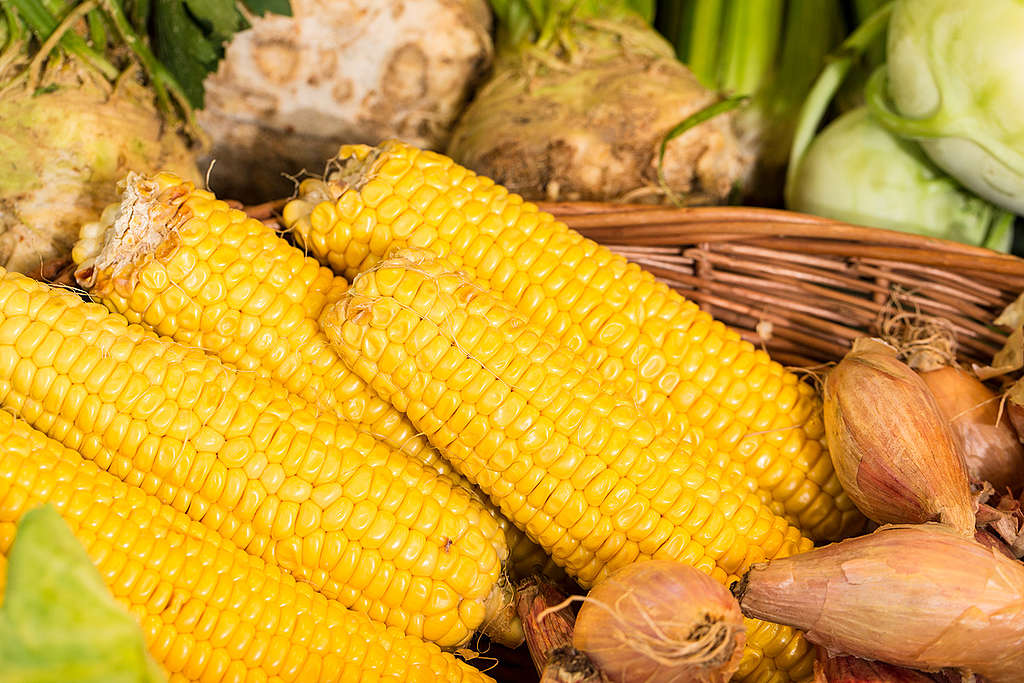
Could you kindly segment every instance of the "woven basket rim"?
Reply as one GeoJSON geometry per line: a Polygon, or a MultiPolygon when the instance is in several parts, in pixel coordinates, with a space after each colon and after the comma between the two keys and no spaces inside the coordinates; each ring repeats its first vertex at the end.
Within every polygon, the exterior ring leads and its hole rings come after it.
{"type": "Polygon", "coordinates": [[[782,238],[802,237],[843,244],[860,243],[898,248],[924,249],[978,258],[990,263],[999,263],[1010,272],[1024,274],[1024,259],[983,247],[889,229],[858,225],[815,215],[780,209],[745,206],[670,207],[634,204],[617,204],[597,202],[537,202],[538,207],[562,218],[571,217],[574,228],[605,237],[620,237],[630,244],[660,244],[672,238],[697,234],[708,241],[725,240],[754,236],[770,236],[782,238]],[[719,233],[695,230],[701,225],[714,227],[719,233]],[[620,229],[626,223],[636,228],[629,235],[620,229]]]}
{"type": "Polygon", "coordinates": [[[630,259],[787,364],[807,367],[839,358],[858,335],[877,334],[895,298],[927,316],[947,319],[957,335],[961,362],[987,363],[1009,333],[992,325],[997,314],[1024,290],[1024,259],[977,246],[886,229],[854,225],[827,218],[785,210],[746,206],[672,207],[585,202],[537,202],[538,207],[553,214],[575,230],[630,259]]]}

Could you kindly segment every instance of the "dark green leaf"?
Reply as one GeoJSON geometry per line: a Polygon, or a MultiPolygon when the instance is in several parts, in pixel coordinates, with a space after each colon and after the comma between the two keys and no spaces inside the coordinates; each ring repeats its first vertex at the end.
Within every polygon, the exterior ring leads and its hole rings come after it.
{"type": "Polygon", "coordinates": [[[243,5],[251,12],[257,16],[261,16],[270,13],[286,16],[292,16],[292,12],[290,0],[242,0],[243,5]]]}
{"type": "Polygon", "coordinates": [[[204,32],[213,40],[222,41],[229,39],[238,29],[244,20],[235,5],[234,0],[183,0],[188,12],[197,19],[204,32]]]}
{"type": "Polygon", "coordinates": [[[153,7],[153,18],[157,27],[154,33],[153,48],[158,59],[163,62],[181,86],[191,105],[200,109],[203,104],[203,82],[207,74],[215,70],[223,48],[218,42],[209,39],[186,11],[180,0],[155,0],[153,7]]]}

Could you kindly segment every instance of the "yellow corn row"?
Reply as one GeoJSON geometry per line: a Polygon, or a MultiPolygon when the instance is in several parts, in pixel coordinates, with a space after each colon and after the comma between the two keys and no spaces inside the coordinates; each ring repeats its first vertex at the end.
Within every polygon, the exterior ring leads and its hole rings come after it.
{"type": "Polygon", "coordinates": [[[150,652],[174,680],[219,683],[274,680],[300,683],[375,680],[481,682],[492,680],[434,645],[382,625],[327,598],[273,566],[240,550],[210,529],[133,486],[129,486],[0,409],[0,552],[7,553],[14,536],[16,523],[27,510],[47,502],[53,505],[85,547],[116,599],[138,619],[150,652]]]}
{"type": "Polygon", "coordinates": [[[350,278],[371,267],[395,247],[426,247],[465,270],[598,369],[616,391],[629,397],[665,430],[682,421],[697,427],[743,467],[765,500],[815,540],[831,540],[860,530],[864,521],[840,486],[824,446],[818,399],[813,389],[710,316],[634,264],[583,237],[532,204],[438,154],[390,141],[376,148],[352,144],[340,148],[339,171],[325,182],[309,179],[300,187],[300,197],[284,207],[285,224],[317,259],[350,278]]]}
{"type": "Polygon", "coordinates": [[[276,380],[320,410],[334,412],[382,438],[393,447],[417,455],[440,470],[449,469],[407,419],[367,389],[365,383],[348,370],[327,344],[316,322],[326,302],[336,300],[347,288],[347,282],[282,240],[272,229],[172,174],[164,173],[148,178],[131,173],[125,181],[122,204],[110,206],[99,222],[86,224],[73,251],[79,283],[108,308],[181,343],[200,347],[239,370],[256,372],[276,380]]]}
{"type": "MultiPolygon", "coordinates": [[[[318,319],[325,304],[337,299],[347,288],[347,282],[278,236],[272,229],[179,177],[164,172],[149,179],[132,173],[124,182],[123,202],[105,211],[100,221],[85,226],[73,254],[79,266],[76,276],[89,293],[109,309],[181,343],[200,347],[233,367],[272,378],[321,410],[332,412],[363,427],[397,449],[405,451],[472,490],[403,415],[375,394],[343,363],[320,329],[318,319]]],[[[538,565],[557,575],[542,551],[511,524],[503,524],[513,572],[538,565]]]]}
{"type": "MultiPolygon", "coordinates": [[[[425,249],[406,249],[356,278],[347,296],[326,308],[320,324],[352,369],[411,418],[461,473],[487,493],[504,514],[536,541],[585,588],[617,568],[648,557],[685,561],[727,584],[752,563],[810,549],[813,543],[760,503],[759,495],[728,486],[727,466],[702,441],[699,430],[688,431],[682,439],[661,432],[629,403],[604,387],[587,362],[523,319],[515,310],[425,249]]],[[[744,674],[773,673],[767,680],[788,680],[785,672],[792,668],[796,679],[810,673],[813,654],[803,638],[786,629],[769,631],[788,645],[752,640],[744,674]]]]}
{"type": "Polygon", "coordinates": [[[99,306],[14,273],[0,272],[0,405],[130,484],[139,486],[241,547],[308,582],[332,598],[383,623],[446,646],[463,644],[504,599],[501,566],[508,552],[497,524],[480,502],[450,480],[331,415],[316,415],[304,401],[256,374],[239,372],[202,352],[158,337],[99,306]]]}

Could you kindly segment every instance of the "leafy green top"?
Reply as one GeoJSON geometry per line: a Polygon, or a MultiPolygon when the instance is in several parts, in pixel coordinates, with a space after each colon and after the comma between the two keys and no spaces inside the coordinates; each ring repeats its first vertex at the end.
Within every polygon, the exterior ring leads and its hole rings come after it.
{"type": "Polygon", "coordinates": [[[11,81],[38,75],[40,60],[46,60],[54,53],[63,53],[74,57],[109,81],[113,81],[133,62],[142,67],[164,113],[182,115],[189,120],[192,109],[202,108],[204,101],[204,79],[216,69],[227,43],[235,33],[249,27],[247,16],[260,16],[270,13],[291,15],[290,0],[5,0],[0,17],[0,80],[0,91],[11,81]],[[5,78],[4,71],[13,65],[23,66],[12,79],[5,78]]]}
{"type": "Polygon", "coordinates": [[[574,21],[584,21],[590,19],[617,19],[626,16],[637,17],[647,23],[653,22],[655,5],[654,0],[489,0],[497,21],[498,31],[497,41],[503,49],[522,47],[530,43],[544,48],[558,40],[566,27],[574,21]]]}

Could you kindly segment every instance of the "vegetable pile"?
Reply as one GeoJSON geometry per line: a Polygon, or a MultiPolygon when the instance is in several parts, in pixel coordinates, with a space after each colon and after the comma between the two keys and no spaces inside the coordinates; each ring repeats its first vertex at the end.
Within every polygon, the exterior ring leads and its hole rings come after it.
{"type": "MultiPolygon", "coordinates": [[[[247,24],[233,0],[148,2],[68,2],[64,0],[12,0],[4,3],[0,34],[0,265],[19,271],[38,270],[45,262],[67,254],[81,224],[96,217],[101,209],[116,198],[116,183],[130,171],[150,173],[165,169],[199,181],[198,158],[205,135],[194,125],[193,108],[203,105],[203,79],[216,64],[224,42],[247,24]]],[[[246,10],[258,12],[281,7],[272,0],[248,0],[246,10]]]]}
{"type": "Polygon", "coordinates": [[[1014,27],[1020,3],[996,0],[977,14],[944,0],[679,2],[655,20],[650,1],[527,0],[344,5],[321,17],[312,4],[229,0],[10,0],[0,24],[0,342],[0,681],[536,681],[508,667],[528,657],[541,681],[817,683],[1019,681],[1024,660],[1024,294],[991,324],[1011,332],[989,365],[961,365],[948,321],[898,309],[832,365],[803,372],[782,365],[648,270],[575,231],[531,199],[717,204],[785,200],[854,220],[1008,249],[1021,193],[1012,97],[999,95],[1019,74],[984,66],[1018,44],[973,44],[985,19],[1014,27]],[[268,204],[244,205],[301,163],[321,166],[268,204]],[[197,159],[225,162],[226,192],[204,186],[197,159]],[[376,41],[359,27],[405,28],[376,41]],[[861,168],[851,179],[836,164],[861,168]]]}

